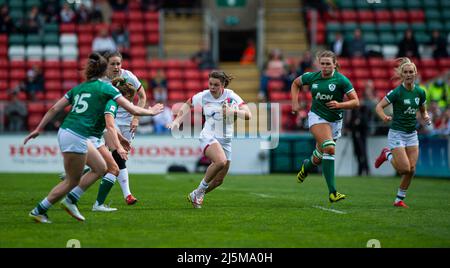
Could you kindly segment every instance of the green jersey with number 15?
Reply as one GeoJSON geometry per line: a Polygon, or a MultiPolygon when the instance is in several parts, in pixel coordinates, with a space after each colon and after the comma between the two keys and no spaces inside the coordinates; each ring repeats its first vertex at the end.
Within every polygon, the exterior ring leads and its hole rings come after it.
{"type": "Polygon", "coordinates": [[[113,86],[99,80],[91,80],[83,83],[75,87],[65,94],[65,99],[66,97],[73,107],[64,120],[61,128],[70,130],[84,137],[88,137],[92,136],[100,138],[105,127],[105,118],[104,120],[105,107],[109,100],[115,100],[121,96],[121,93],[113,86]]]}

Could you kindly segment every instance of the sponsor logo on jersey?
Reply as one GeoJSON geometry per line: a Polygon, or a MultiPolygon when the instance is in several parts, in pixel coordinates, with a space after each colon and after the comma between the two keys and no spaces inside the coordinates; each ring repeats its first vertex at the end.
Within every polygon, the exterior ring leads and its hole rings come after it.
{"type": "Polygon", "coordinates": [[[410,99],[404,99],[404,104],[410,105],[411,104],[410,99]]]}
{"type": "Polygon", "coordinates": [[[317,89],[318,88],[318,84],[314,83],[316,84],[312,84],[312,89],[317,89]]]}
{"type": "Polygon", "coordinates": [[[336,89],[336,85],[334,84],[329,84],[329,86],[328,86],[330,91],[334,91],[336,89]]]}
{"type": "Polygon", "coordinates": [[[111,106],[110,109],[110,111],[114,112],[116,109],[116,107],[115,106],[111,106]]]}
{"type": "Polygon", "coordinates": [[[411,107],[408,107],[408,109],[404,111],[404,114],[408,114],[415,115],[417,111],[418,110],[411,107]]]}
{"type": "Polygon", "coordinates": [[[332,100],[333,98],[333,96],[331,95],[329,95],[317,93],[315,97],[316,100],[332,100]]]}
{"type": "Polygon", "coordinates": [[[420,98],[416,97],[415,100],[416,104],[419,105],[420,98]]]}

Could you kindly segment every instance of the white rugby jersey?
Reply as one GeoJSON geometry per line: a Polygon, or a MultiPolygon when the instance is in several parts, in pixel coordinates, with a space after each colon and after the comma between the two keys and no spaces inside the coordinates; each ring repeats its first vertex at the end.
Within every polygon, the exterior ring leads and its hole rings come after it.
{"type": "MultiPolygon", "coordinates": [[[[130,125],[133,117],[134,116],[127,111],[123,108],[124,107],[119,106],[117,111],[117,115],[116,116],[115,121],[117,125],[130,125]]],[[[120,77],[126,78],[126,82],[127,82],[131,83],[136,89],[137,91],[141,86],[141,84],[137,77],[131,72],[127,70],[121,68],[120,73],[120,77]]],[[[109,77],[105,77],[101,79],[101,80],[108,83],[111,83],[111,79],[107,78],[109,77]]]]}
{"type": "Polygon", "coordinates": [[[232,121],[228,121],[223,119],[222,107],[224,103],[231,105],[241,106],[244,102],[240,96],[236,94],[233,90],[226,88],[220,97],[216,99],[211,94],[209,90],[205,90],[196,94],[192,98],[192,106],[201,106],[203,110],[203,114],[205,115],[205,122],[204,126],[200,135],[205,135],[212,136],[218,138],[232,138],[234,129],[232,121]]]}

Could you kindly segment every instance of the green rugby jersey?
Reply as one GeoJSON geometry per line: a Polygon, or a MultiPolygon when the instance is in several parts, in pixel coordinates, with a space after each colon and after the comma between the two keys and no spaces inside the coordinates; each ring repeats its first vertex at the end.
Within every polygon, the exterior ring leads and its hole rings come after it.
{"type": "MultiPolygon", "coordinates": [[[[72,105],[72,109],[66,117],[61,127],[61,128],[70,130],[84,137],[88,137],[92,136],[100,138],[105,127],[104,115],[107,103],[111,100],[115,100],[121,96],[121,93],[113,86],[99,80],[94,80],[85,82],[75,87],[65,94],[65,96],[72,105]]],[[[117,107],[112,109],[117,111],[117,107]]]]}
{"type": "Polygon", "coordinates": [[[343,109],[331,109],[326,106],[327,102],[334,100],[338,102],[342,102],[345,94],[347,94],[354,90],[353,86],[347,77],[335,70],[331,78],[322,78],[321,71],[315,72],[307,72],[301,76],[301,81],[303,85],[309,85],[312,96],[312,102],[311,111],[319,116],[329,122],[334,122],[343,119],[343,109]]]}
{"type": "Polygon", "coordinates": [[[410,133],[416,130],[416,114],[420,106],[424,105],[426,102],[426,94],[424,90],[416,85],[415,84],[413,90],[407,90],[402,84],[397,87],[389,92],[385,97],[388,103],[393,104],[393,119],[390,128],[394,130],[397,130],[405,132],[410,133]]]}

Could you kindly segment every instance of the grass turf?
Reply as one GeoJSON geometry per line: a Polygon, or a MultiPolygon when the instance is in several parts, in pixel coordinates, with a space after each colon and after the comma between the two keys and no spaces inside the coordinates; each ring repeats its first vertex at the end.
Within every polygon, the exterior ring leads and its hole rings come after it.
{"type": "Polygon", "coordinates": [[[111,206],[120,210],[110,213],[92,212],[91,208],[97,193],[99,182],[93,185],[80,200],[79,209],[86,218],[86,222],[79,222],[72,218],[56,204],[48,213],[52,224],[35,224],[28,217],[29,212],[59,181],[56,174],[0,174],[0,247],[40,247],[63,248],[69,239],[78,239],[83,247],[204,248],[267,248],[340,247],[365,248],[369,239],[378,239],[383,247],[450,247],[450,180],[425,178],[414,178],[405,200],[410,209],[396,208],[392,206],[400,178],[354,177],[337,178],[338,190],[348,196],[346,200],[333,204],[329,203],[324,179],[317,175],[310,175],[303,184],[296,183],[295,175],[274,174],[261,176],[229,175],[222,186],[207,195],[202,209],[195,209],[186,201],[187,194],[198,185],[202,174],[131,175],[131,189],[139,201],[135,206],[125,205],[119,185],[114,186],[106,203],[112,200],[111,206]]]}

